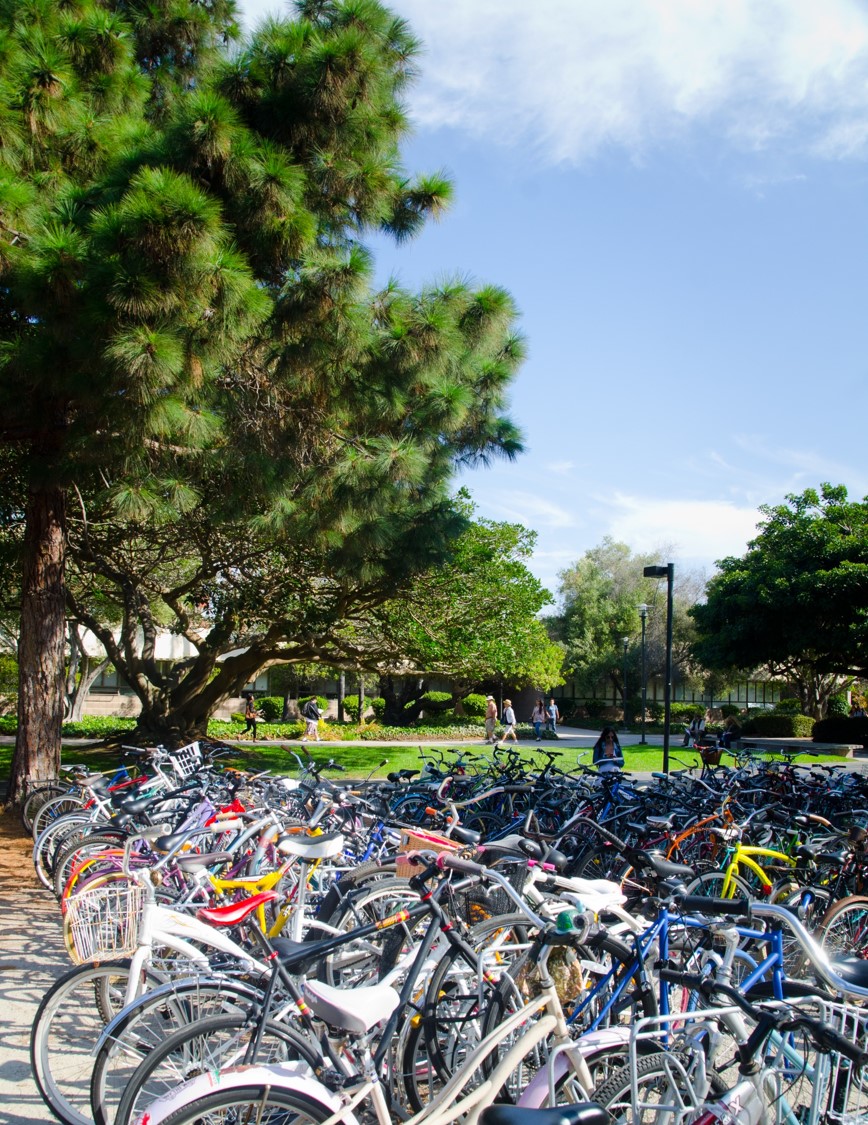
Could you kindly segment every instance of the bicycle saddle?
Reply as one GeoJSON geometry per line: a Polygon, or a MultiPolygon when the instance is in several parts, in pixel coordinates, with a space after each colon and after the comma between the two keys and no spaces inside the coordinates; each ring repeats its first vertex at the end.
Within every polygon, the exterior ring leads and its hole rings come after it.
{"type": "Polygon", "coordinates": [[[532,1109],[511,1105],[492,1105],[484,1110],[479,1119],[479,1125],[610,1125],[612,1119],[608,1111],[598,1104],[589,1102],[546,1109],[532,1109]]]}
{"type": "Polygon", "coordinates": [[[208,853],[178,856],[175,861],[177,867],[186,872],[196,872],[215,865],[221,865],[238,858],[234,854],[227,852],[208,853]]]}
{"type": "Polygon", "coordinates": [[[868,988],[868,961],[855,956],[845,956],[831,959],[831,968],[847,982],[862,988],[868,988]]]}
{"type": "Polygon", "coordinates": [[[336,988],[317,980],[307,979],[303,985],[303,995],[312,1010],[329,1025],[359,1034],[364,1034],[377,1024],[389,1017],[400,1002],[400,994],[391,986],[386,984],[362,986],[351,989],[336,988]]]}
{"type": "Polygon", "coordinates": [[[277,850],[283,854],[295,856],[307,861],[330,858],[336,856],[342,852],[344,847],[344,838],[341,832],[316,836],[309,836],[298,834],[287,834],[279,837],[276,843],[277,850]]]}

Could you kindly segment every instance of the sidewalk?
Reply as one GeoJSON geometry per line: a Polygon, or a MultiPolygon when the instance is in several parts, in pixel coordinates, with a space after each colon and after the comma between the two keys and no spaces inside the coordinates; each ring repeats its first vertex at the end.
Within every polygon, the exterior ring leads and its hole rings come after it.
{"type": "Polygon", "coordinates": [[[29,1048],[31,1027],[40,1001],[52,982],[72,967],[63,945],[59,907],[51,894],[40,886],[33,871],[31,859],[32,843],[15,815],[0,815],[0,900],[3,908],[0,914],[0,1101],[0,1120],[11,1125],[55,1121],[39,1095],[31,1075],[29,1048]]]}

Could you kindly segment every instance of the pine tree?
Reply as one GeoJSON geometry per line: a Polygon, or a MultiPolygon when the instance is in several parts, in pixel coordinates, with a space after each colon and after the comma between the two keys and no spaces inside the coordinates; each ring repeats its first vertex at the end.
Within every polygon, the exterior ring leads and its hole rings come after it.
{"type": "Polygon", "coordinates": [[[337,554],[363,578],[403,543],[418,543],[417,560],[456,522],[445,497],[454,465],[518,449],[517,434],[504,412],[507,385],[522,355],[511,300],[499,289],[448,285],[413,296],[394,286],[370,293],[371,262],[362,237],[378,229],[406,239],[448,203],[451,187],[443,175],[408,179],[397,150],[407,127],[400,97],[413,72],[417,45],[405,25],[374,0],[299,3],[296,19],[269,22],[229,57],[220,46],[238,35],[231,2],[109,3],[0,3],[0,432],[5,441],[4,484],[18,487],[18,516],[24,523],[21,597],[19,726],[11,789],[13,800],[57,768],[62,707],[69,505],[87,522],[91,501],[111,519],[184,531],[184,518],[206,509],[218,526],[235,516],[257,533],[337,554]]]}

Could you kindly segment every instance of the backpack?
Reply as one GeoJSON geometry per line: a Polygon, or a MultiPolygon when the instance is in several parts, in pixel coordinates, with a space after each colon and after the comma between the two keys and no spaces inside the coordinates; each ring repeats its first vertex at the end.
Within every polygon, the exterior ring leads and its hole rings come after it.
{"type": "Polygon", "coordinates": [[[315,700],[311,699],[306,703],[302,709],[302,715],[309,720],[318,720],[319,716],[319,710],[315,700]]]}

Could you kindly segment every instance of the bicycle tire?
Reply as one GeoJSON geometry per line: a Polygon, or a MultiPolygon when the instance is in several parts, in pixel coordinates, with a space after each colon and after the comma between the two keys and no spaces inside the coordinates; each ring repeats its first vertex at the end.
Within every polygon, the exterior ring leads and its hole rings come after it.
{"type": "Polygon", "coordinates": [[[68,794],[71,786],[59,781],[45,783],[32,790],[22,805],[21,812],[22,821],[27,831],[32,834],[34,817],[48,800],[68,794]]]}
{"type": "MultiPolygon", "coordinates": [[[[699,896],[709,898],[723,898],[722,890],[726,877],[725,871],[720,871],[705,872],[689,883],[686,889],[686,894],[693,896],[699,896]]],[[[731,894],[725,897],[741,900],[751,900],[755,897],[749,885],[739,875],[731,875],[731,894]]]]}
{"type": "Polygon", "coordinates": [[[162,1119],[161,1125],[196,1125],[206,1121],[211,1125],[236,1125],[240,1122],[254,1122],[259,1125],[318,1125],[334,1115],[330,1106],[319,1102],[299,1091],[282,1090],[273,1086],[252,1085],[248,1087],[215,1091],[180,1108],[162,1119]]]}
{"type": "MultiPolygon", "coordinates": [[[[652,1125],[665,1125],[669,1119],[660,1110],[652,1108],[650,1103],[645,1113],[633,1113],[632,1093],[635,1082],[640,1102],[651,1102],[651,1095],[658,1091],[663,1092],[670,1083],[673,1056],[685,1066],[688,1062],[688,1056],[667,1051],[647,1055],[638,1059],[635,1071],[628,1065],[617,1071],[593,1091],[592,1100],[607,1109],[615,1123],[629,1121],[631,1125],[652,1125]]],[[[691,1110],[686,1120],[699,1116],[703,1103],[697,1101],[691,1108],[688,1100],[692,1091],[679,1084],[680,1098],[669,1098],[670,1102],[682,1101],[682,1107],[691,1110]]],[[[712,1071],[709,1075],[711,1096],[718,1096],[726,1090],[726,1083],[712,1071]]]]}
{"type": "Polygon", "coordinates": [[[31,1032],[30,1053],[32,1070],[40,1095],[53,1114],[66,1125],[93,1125],[90,1110],[90,1089],[93,1049],[104,1027],[122,1008],[129,977],[130,961],[119,961],[102,965],[92,964],[77,967],[53,983],[38,1008],[31,1032]]]}
{"type": "Polygon", "coordinates": [[[52,884],[55,897],[62,899],[65,890],[71,890],[67,886],[75,866],[84,860],[92,850],[95,855],[118,845],[118,836],[98,834],[89,834],[82,839],[69,842],[59,850],[53,864],[52,884]]]}
{"type": "Polygon", "coordinates": [[[815,936],[831,956],[855,956],[864,959],[868,953],[868,896],[854,895],[839,900],[831,905],[817,927],[815,936]]]}
{"type": "MultiPolygon", "coordinates": [[[[427,924],[429,918],[423,915],[412,924],[401,922],[367,938],[364,947],[354,943],[340,947],[320,960],[316,970],[318,979],[336,987],[354,987],[379,980],[392,968],[407,942],[412,941],[412,930],[420,924],[427,924]]],[[[405,908],[419,903],[419,892],[411,890],[408,879],[396,878],[375,881],[343,899],[335,913],[328,920],[330,936],[336,936],[336,931],[347,932],[373,922],[379,922],[405,908]]]]}
{"type": "Polygon", "coordinates": [[[94,826],[89,813],[69,813],[63,818],[52,822],[39,834],[34,845],[32,857],[37,877],[47,889],[52,890],[52,874],[54,858],[67,835],[79,829],[84,829],[94,826]]]}
{"type": "Polygon", "coordinates": [[[80,794],[67,792],[44,802],[34,817],[31,831],[35,841],[48,825],[56,821],[68,813],[75,812],[82,810],[87,802],[86,798],[80,794]]]}
{"type": "Polygon", "coordinates": [[[114,1119],[118,1103],[132,1075],[146,1056],[177,1030],[200,1019],[220,1014],[241,1014],[263,999],[263,990],[233,979],[192,977],[169,982],[147,992],[127,1006],[106,1028],[107,1033],[97,1047],[90,1085],[91,1112],[96,1125],[109,1125],[114,1119]]]}
{"type": "Polygon", "coordinates": [[[486,948],[485,976],[479,981],[477,966],[468,965],[459,948],[451,947],[437,965],[427,985],[419,1019],[417,1012],[411,1012],[394,1049],[395,1073],[399,1094],[416,1114],[430,1101],[436,1085],[447,1080],[457,1066],[462,1046],[472,1048],[481,1040],[481,1030],[472,1026],[485,1013],[480,1001],[508,967],[510,955],[521,956],[525,950],[527,918],[519,913],[484,920],[476,925],[466,939],[468,944],[479,952],[486,948]]]}
{"type": "MultiPolygon", "coordinates": [[[[256,1022],[247,1015],[235,1015],[209,1017],[182,1028],[169,1037],[145,1058],[130,1078],[117,1107],[113,1125],[127,1125],[145,1110],[148,1104],[177,1085],[204,1072],[219,1073],[226,1068],[242,1064],[247,1047],[256,1030],[256,1022]]],[[[256,1062],[269,1063],[288,1061],[302,1061],[313,1070],[322,1062],[321,1052],[292,1027],[267,1020],[263,1033],[261,1053],[256,1062]]]]}
{"type": "MultiPolygon", "coordinates": [[[[578,1029],[602,1012],[616,982],[620,984],[626,976],[626,987],[608,1013],[604,1026],[631,1025],[640,1017],[655,1017],[658,1013],[658,1001],[653,990],[644,979],[629,947],[617,939],[606,934],[594,948],[578,951],[578,963],[598,965],[605,955],[617,964],[615,975],[605,986],[606,974],[601,972],[599,984],[590,987],[582,984],[579,997],[585,1005],[589,999],[595,1002],[586,1008],[581,1022],[576,1021],[571,1025],[578,1029]]],[[[482,1021],[482,1036],[487,1035],[513,1011],[527,1002],[529,982],[523,979],[529,964],[524,958],[510,969],[491,993],[491,997],[482,1021]]],[[[513,1075],[509,1089],[498,1092],[497,1099],[517,1100],[529,1079],[532,1060],[526,1058],[522,1064],[522,1071],[513,1075]]],[[[514,1040],[506,1039],[484,1065],[488,1074],[497,1063],[499,1054],[507,1050],[514,1040]]],[[[537,1069],[546,1063],[546,1044],[538,1046],[537,1069]]],[[[570,1002],[565,1002],[564,1007],[569,1017],[570,1002]]],[[[522,1035],[520,1028],[516,1036],[522,1035]]]]}

